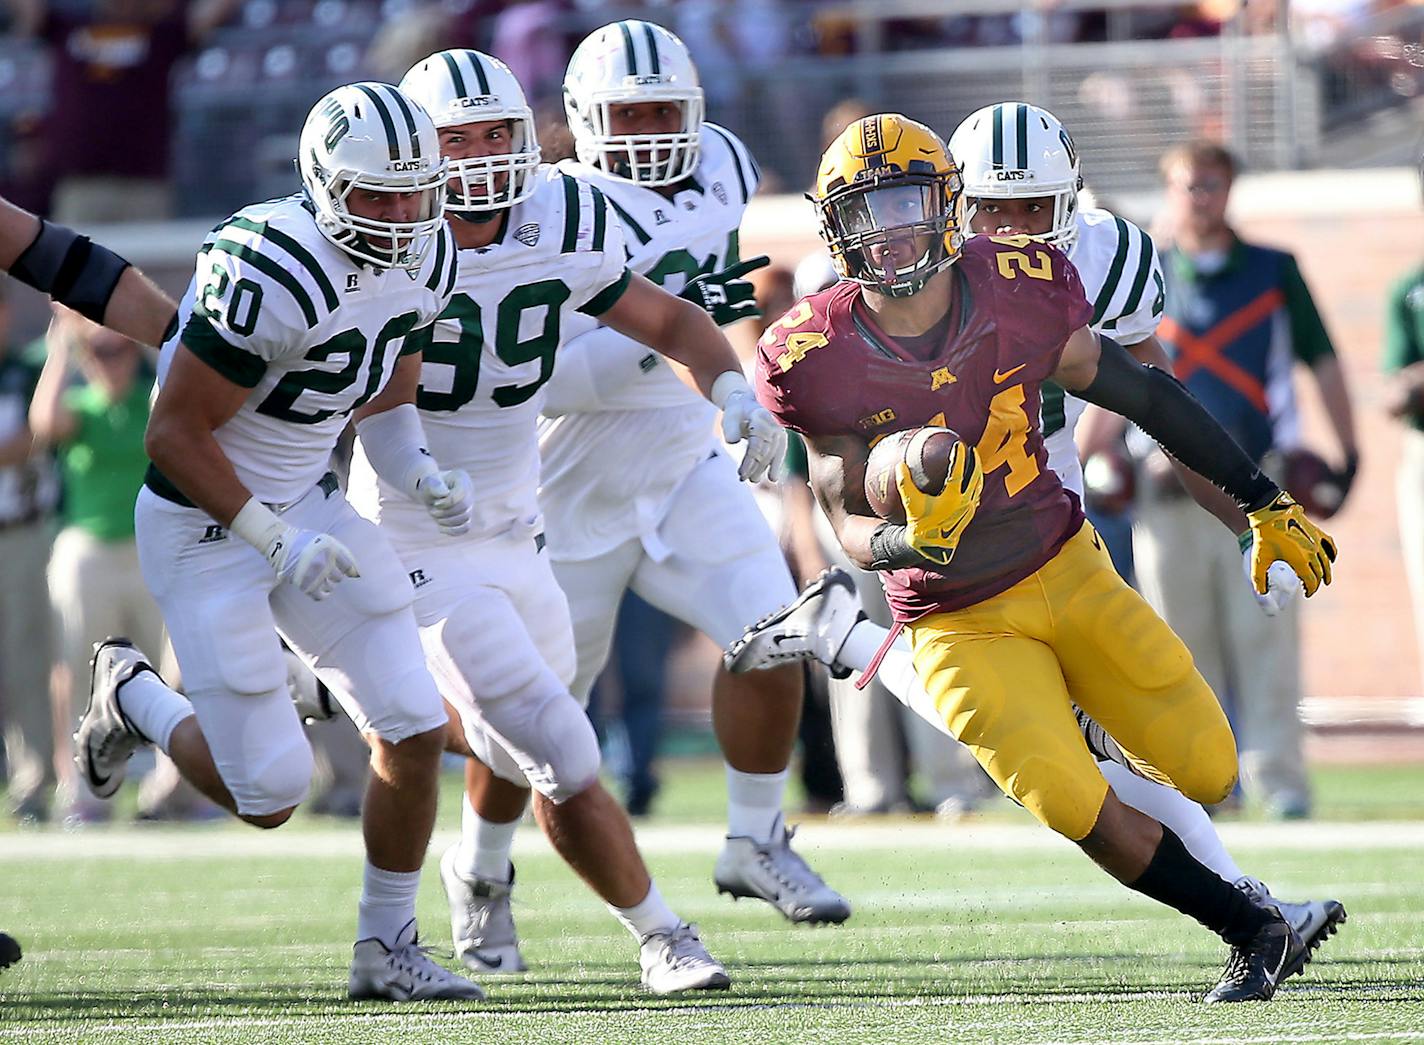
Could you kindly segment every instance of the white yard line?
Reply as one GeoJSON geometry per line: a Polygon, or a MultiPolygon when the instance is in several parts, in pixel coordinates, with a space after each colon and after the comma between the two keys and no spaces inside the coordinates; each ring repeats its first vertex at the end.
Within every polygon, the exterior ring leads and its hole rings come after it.
{"type": "MultiPolygon", "coordinates": [[[[360,856],[361,836],[353,829],[249,831],[232,828],[103,828],[78,831],[22,831],[0,834],[0,863],[53,859],[131,859],[154,860],[219,857],[360,856]]],[[[797,848],[810,851],[834,852],[867,849],[917,851],[1073,850],[1069,842],[1035,825],[942,825],[930,822],[900,820],[881,823],[814,822],[803,824],[797,834],[797,848]]],[[[1357,823],[1313,822],[1284,824],[1232,823],[1222,825],[1220,832],[1228,847],[1241,850],[1312,851],[1327,849],[1424,849],[1424,822],[1380,822],[1357,823]]],[[[657,825],[637,827],[638,844],[649,854],[714,854],[721,849],[724,833],[718,825],[657,825]]],[[[518,847],[524,853],[549,853],[551,849],[536,828],[521,828],[518,847]]],[[[441,832],[431,843],[434,852],[456,840],[453,832],[441,832]]]]}

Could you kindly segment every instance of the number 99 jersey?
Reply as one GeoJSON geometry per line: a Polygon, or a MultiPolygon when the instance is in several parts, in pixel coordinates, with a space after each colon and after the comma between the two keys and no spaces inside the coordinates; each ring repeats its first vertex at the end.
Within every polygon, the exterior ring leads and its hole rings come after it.
{"type": "MultiPolygon", "coordinates": [[[[1082,525],[1081,508],[1049,467],[1039,423],[1039,389],[1056,368],[1069,335],[1087,323],[1091,312],[1074,268],[1057,249],[1032,240],[971,237],[950,273],[957,287],[947,320],[913,354],[879,330],[860,299],[861,286],[846,280],[801,301],[765,332],[758,346],[756,385],[757,397],[785,426],[811,436],[853,436],[872,444],[885,435],[926,425],[948,426],[976,448],[986,480],[980,505],[950,565],[941,569],[903,569],[882,573],[888,602],[899,623],[972,605],[1004,591],[1041,568],[1082,525]]],[[[867,513],[857,496],[848,507],[867,513]]]]}
{"type": "MultiPolygon", "coordinates": [[[[471,540],[519,530],[532,534],[541,527],[537,495],[540,466],[537,426],[545,385],[555,373],[556,356],[572,318],[600,315],[618,301],[630,281],[621,226],[603,194],[593,186],[545,165],[534,173],[532,194],[505,212],[500,236],[487,248],[461,249],[454,291],[425,348],[417,401],[429,451],[442,468],[465,469],[476,492],[471,540]]],[[[349,499],[360,513],[382,524],[400,550],[446,541],[423,508],[377,478],[358,440],[349,483],[349,499]]]]}
{"type": "MultiPolygon", "coordinates": [[[[198,254],[195,275],[180,303],[176,328],[161,347],[158,371],[161,385],[181,344],[221,375],[251,392],[236,414],[213,434],[240,480],[260,502],[287,503],[310,491],[330,467],[330,455],[350,413],[384,389],[400,355],[423,349],[454,288],[456,265],[453,237],[443,225],[418,271],[361,265],[322,236],[300,195],[245,207],[210,232],[198,254]]],[[[151,468],[147,484],[167,499],[188,503],[164,478],[151,468]]]]}

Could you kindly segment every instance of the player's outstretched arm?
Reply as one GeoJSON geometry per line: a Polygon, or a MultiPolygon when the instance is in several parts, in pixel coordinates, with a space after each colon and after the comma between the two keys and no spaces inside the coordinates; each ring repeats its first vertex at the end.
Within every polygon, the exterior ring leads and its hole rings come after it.
{"type": "Polygon", "coordinates": [[[1337,555],[1334,541],[1311,522],[1297,504],[1266,477],[1224,429],[1176,379],[1155,367],[1141,365],[1115,342],[1097,336],[1085,327],[1070,336],[1053,379],[1080,397],[1119,414],[1136,423],[1178,461],[1224,490],[1245,512],[1255,541],[1252,556],[1252,574],[1257,593],[1266,593],[1268,568],[1273,561],[1284,561],[1300,578],[1308,596],[1331,580],[1331,564],[1337,555]]]}
{"type": "Polygon", "coordinates": [[[723,434],[729,443],[746,439],[748,444],[740,470],[741,478],[755,480],[766,474],[774,481],[779,478],[786,449],[786,432],[755,399],[734,351],[710,315],[696,304],[667,292],[640,275],[633,275],[625,292],[613,306],[599,316],[601,322],[660,353],[675,363],[680,377],[723,411],[723,434]]]}
{"type": "Polygon", "coordinates": [[[473,509],[473,488],[469,475],[462,470],[442,470],[427,449],[425,435],[415,404],[423,355],[418,351],[400,356],[392,377],[384,389],[355,412],[355,429],[368,459],[379,477],[425,507],[441,531],[451,537],[468,532],[473,509]]]}
{"type": "Polygon", "coordinates": [[[161,344],[175,314],[177,306],[140,271],[122,257],[63,226],[52,224],[0,198],[0,269],[81,314],[143,344],[154,346],[161,344]]]}

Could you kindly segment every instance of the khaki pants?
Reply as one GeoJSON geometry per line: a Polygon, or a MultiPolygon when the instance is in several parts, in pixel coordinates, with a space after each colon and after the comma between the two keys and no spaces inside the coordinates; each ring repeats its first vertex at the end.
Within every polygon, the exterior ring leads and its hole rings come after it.
{"type": "Polygon", "coordinates": [[[1406,431],[1401,462],[1397,475],[1397,492],[1399,533],[1405,569],[1413,606],[1419,657],[1424,668],[1424,433],[1411,428],[1406,431]]]}
{"type": "Polygon", "coordinates": [[[45,564],[49,556],[51,529],[47,520],[0,531],[0,719],[8,767],[10,803],[17,806],[46,801],[43,796],[55,783],[54,746],[54,722],[49,692],[51,662],[51,618],[44,610],[46,598],[45,564]]]}
{"type": "Polygon", "coordinates": [[[1297,811],[1308,807],[1309,789],[1303,751],[1303,728],[1299,715],[1299,601],[1275,618],[1267,617],[1256,604],[1246,579],[1238,545],[1216,520],[1187,497],[1145,499],[1140,505],[1133,534],[1137,579],[1143,594],[1191,650],[1197,668],[1222,702],[1231,697],[1244,788],[1278,810],[1297,811]]]}

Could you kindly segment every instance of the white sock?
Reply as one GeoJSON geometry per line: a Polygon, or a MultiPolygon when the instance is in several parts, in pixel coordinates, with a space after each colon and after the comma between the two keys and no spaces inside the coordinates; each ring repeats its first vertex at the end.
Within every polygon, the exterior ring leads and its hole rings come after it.
{"type": "Polygon", "coordinates": [[[759,843],[770,842],[781,816],[784,791],[790,768],[771,774],[744,773],[726,765],[728,799],[728,837],[749,837],[759,843]]]}
{"type": "Polygon", "coordinates": [[[503,882],[509,881],[511,869],[510,853],[519,824],[519,818],[506,824],[485,820],[472,807],[467,794],[462,802],[461,837],[454,861],[456,871],[466,879],[481,877],[503,882]]]}
{"type": "Polygon", "coordinates": [[[364,865],[363,886],[358,911],[357,942],[373,937],[394,950],[402,930],[415,919],[416,901],[420,878],[420,871],[406,872],[387,871],[376,867],[367,860],[364,865]]]}
{"type": "Polygon", "coordinates": [[[862,672],[869,664],[883,643],[888,631],[885,627],[868,620],[862,620],[855,624],[846,639],[836,658],[837,664],[862,672]]]}
{"type": "Polygon", "coordinates": [[[179,723],[194,713],[193,707],[186,697],[170,688],[154,672],[143,670],[136,673],[121,684],[117,695],[121,712],[139,732],[167,753],[172,733],[179,723]]]}
{"type": "Polygon", "coordinates": [[[642,901],[632,907],[624,908],[607,905],[609,910],[638,941],[653,933],[671,932],[681,924],[681,920],[664,901],[655,883],[650,883],[649,892],[642,901]]]}
{"type": "Polygon", "coordinates": [[[1210,818],[1202,807],[1174,789],[1142,777],[1116,762],[1098,762],[1100,770],[1122,802],[1159,821],[1179,837],[1187,851],[1201,863],[1228,882],[1233,883],[1245,875],[1225,848],[1210,818]]]}

